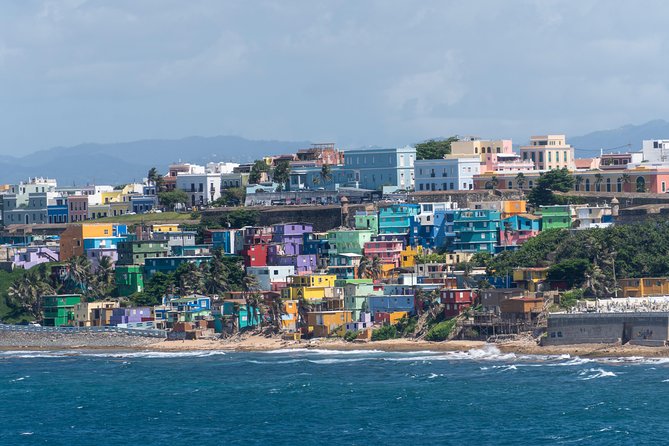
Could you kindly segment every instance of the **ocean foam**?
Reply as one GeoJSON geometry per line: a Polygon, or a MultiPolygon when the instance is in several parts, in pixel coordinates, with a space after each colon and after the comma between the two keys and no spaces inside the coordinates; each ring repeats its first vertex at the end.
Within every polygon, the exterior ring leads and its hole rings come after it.
{"type": "Polygon", "coordinates": [[[613,372],[605,370],[601,368],[592,368],[580,371],[579,374],[581,380],[588,380],[601,378],[608,377],[616,377],[617,375],[613,372]]]}

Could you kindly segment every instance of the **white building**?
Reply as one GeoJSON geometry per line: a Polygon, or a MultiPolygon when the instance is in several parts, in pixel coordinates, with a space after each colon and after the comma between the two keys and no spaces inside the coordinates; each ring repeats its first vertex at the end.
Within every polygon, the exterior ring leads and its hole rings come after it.
{"type": "Polygon", "coordinates": [[[207,174],[183,174],[179,173],[176,178],[176,188],[181,190],[187,193],[189,197],[189,206],[205,206],[221,197],[221,178],[220,174],[213,173],[207,174]]]}
{"type": "Polygon", "coordinates": [[[669,140],[663,140],[643,140],[642,145],[643,161],[651,163],[664,163],[669,162],[669,140]]]}
{"type": "Polygon", "coordinates": [[[479,174],[481,170],[481,162],[479,157],[450,157],[446,159],[418,160],[414,163],[415,188],[416,192],[427,191],[469,190],[473,189],[473,176],[479,174]]]}
{"type": "Polygon", "coordinates": [[[285,266],[266,266],[248,267],[246,268],[247,274],[253,275],[258,282],[260,289],[264,291],[268,290],[272,290],[272,283],[286,283],[288,276],[295,275],[295,267],[291,265],[285,266]]]}
{"type": "Polygon", "coordinates": [[[206,172],[208,173],[229,174],[233,172],[235,168],[239,166],[239,163],[225,162],[209,162],[206,167],[206,172]]]}

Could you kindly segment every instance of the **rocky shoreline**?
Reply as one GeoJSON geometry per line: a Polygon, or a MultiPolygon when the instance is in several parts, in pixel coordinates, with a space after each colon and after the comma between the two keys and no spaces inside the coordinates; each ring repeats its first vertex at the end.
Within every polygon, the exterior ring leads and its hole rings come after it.
{"type": "Polygon", "coordinates": [[[539,346],[532,340],[526,339],[490,344],[480,341],[455,341],[435,342],[407,339],[396,339],[372,342],[349,342],[339,339],[321,339],[298,341],[288,341],[275,337],[268,337],[257,335],[247,335],[224,339],[177,341],[170,341],[111,332],[65,333],[0,332],[0,350],[48,350],[69,349],[92,350],[98,349],[111,350],[168,351],[176,352],[191,351],[242,351],[246,352],[291,349],[349,350],[376,350],[392,352],[433,351],[469,351],[493,346],[501,352],[522,355],[568,355],[574,357],[594,358],[601,357],[669,357],[669,347],[649,347],[613,344],[584,344],[557,346],[539,346]]]}
{"type": "Polygon", "coordinates": [[[84,332],[76,333],[52,333],[18,332],[0,331],[0,349],[4,350],[13,349],[61,349],[65,348],[98,349],[131,349],[148,347],[156,342],[156,338],[151,338],[127,335],[122,333],[107,332],[103,333],[88,333],[84,332]]]}

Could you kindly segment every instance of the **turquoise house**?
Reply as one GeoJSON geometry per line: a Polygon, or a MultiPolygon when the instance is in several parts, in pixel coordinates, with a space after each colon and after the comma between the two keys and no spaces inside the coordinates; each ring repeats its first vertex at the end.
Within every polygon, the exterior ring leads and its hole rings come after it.
{"type": "Polygon", "coordinates": [[[378,226],[380,234],[405,234],[409,233],[412,223],[415,220],[415,216],[419,214],[420,210],[420,204],[404,204],[395,204],[389,207],[380,209],[378,217],[378,226]]]}
{"type": "Polygon", "coordinates": [[[495,210],[456,210],[454,215],[453,228],[455,236],[452,249],[456,251],[481,252],[487,252],[494,253],[496,248],[499,244],[499,232],[501,224],[500,219],[500,212],[495,210]]]}
{"type": "Polygon", "coordinates": [[[261,325],[262,317],[260,310],[254,307],[247,308],[246,304],[234,301],[224,301],[221,307],[222,316],[227,317],[236,317],[236,327],[240,330],[261,325]]]}

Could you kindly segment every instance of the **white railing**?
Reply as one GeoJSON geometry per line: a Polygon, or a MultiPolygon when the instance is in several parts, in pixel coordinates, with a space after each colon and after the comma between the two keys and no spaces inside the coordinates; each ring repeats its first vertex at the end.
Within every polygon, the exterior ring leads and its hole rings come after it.
{"type": "Polygon", "coordinates": [[[89,333],[120,333],[135,336],[166,338],[167,334],[165,330],[151,329],[136,329],[122,328],[110,326],[98,327],[48,327],[29,325],[16,325],[0,324],[0,331],[22,332],[29,333],[57,333],[66,334],[89,333]]]}

